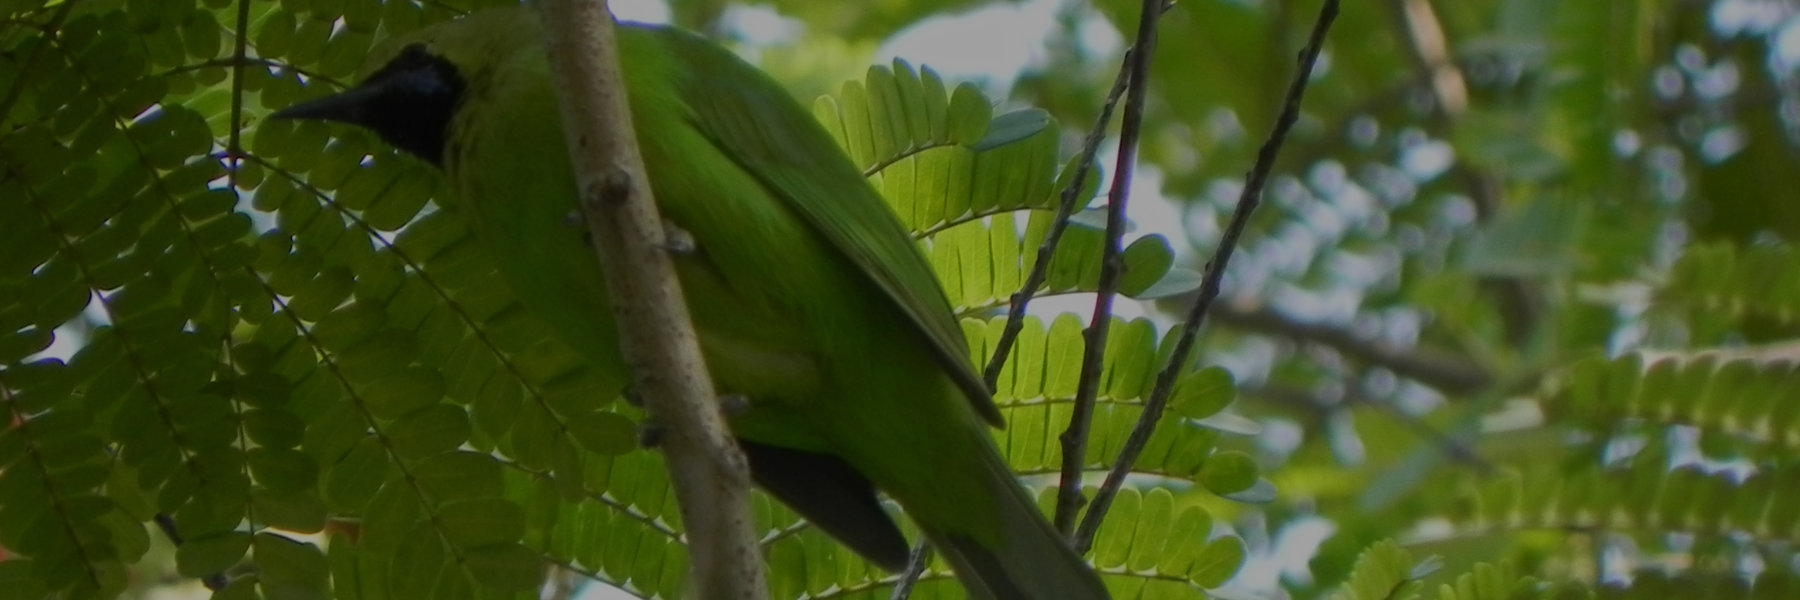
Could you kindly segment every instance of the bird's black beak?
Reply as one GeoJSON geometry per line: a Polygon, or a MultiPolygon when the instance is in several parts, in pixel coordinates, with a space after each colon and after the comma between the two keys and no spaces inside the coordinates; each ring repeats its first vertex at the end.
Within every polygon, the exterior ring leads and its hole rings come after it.
{"type": "Polygon", "coordinates": [[[339,93],[299,103],[280,110],[268,116],[273,119],[310,120],[334,121],[370,127],[373,113],[371,106],[389,93],[381,81],[374,81],[339,93]]]}

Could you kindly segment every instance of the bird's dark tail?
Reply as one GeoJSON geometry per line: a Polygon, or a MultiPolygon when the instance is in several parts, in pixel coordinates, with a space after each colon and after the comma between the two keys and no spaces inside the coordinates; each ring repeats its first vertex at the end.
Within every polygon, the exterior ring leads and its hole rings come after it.
{"type": "MultiPolygon", "coordinates": [[[[926,536],[951,565],[972,598],[979,600],[1103,600],[1109,597],[1095,574],[1043,517],[998,455],[990,451],[980,478],[991,488],[987,494],[998,500],[999,547],[990,548],[969,537],[924,528],[926,536]]],[[[879,503],[873,484],[837,457],[738,440],[748,459],[755,479],[761,487],[868,560],[889,571],[900,571],[906,562],[908,550],[905,539],[879,503]]]]}
{"type": "Polygon", "coordinates": [[[739,439],[739,444],[749,462],[753,478],[757,484],[808,520],[877,566],[890,571],[897,571],[905,567],[909,551],[905,538],[881,505],[871,482],[847,463],[834,456],[772,446],[739,439]]]}
{"type": "Polygon", "coordinates": [[[989,548],[969,537],[926,530],[926,535],[955,571],[972,598],[983,600],[1107,600],[1110,596],[1097,575],[1040,513],[1036,504],[1026,494],[1014,475],[996,454],[987,461],[993,497],[1000,500],[1000,548],[989,548]]]}

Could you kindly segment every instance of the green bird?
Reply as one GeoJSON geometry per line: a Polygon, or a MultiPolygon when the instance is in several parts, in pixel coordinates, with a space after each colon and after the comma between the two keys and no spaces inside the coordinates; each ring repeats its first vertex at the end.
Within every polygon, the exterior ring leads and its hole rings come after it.
{"type": "MultiPolygon", "coordinates": [[[[874,564],[891,571],[904,567],[909,544],[879,503],[877,489],[897,501],[950,563],[973,598],[1095,600],[1109,597],[1098,577],[1046,521],[1000,456],[987,429],[1004,421],[969,359],[961,326],[925,258],[890,209],[815,119],[769,77],[720,46],[676,28],[620,23],[617,33],[628,96],[650,183],[664,219],[690,236],[694,247],[674,258],[712,377],[720,391],[749,399],[749,408],[729,418],[759,486],[874,564]]],[[[395,147],[441,168],[453,182],[454,202],[521,301],[621,388],[629,378],[607,299],[601,264],[570,220],[578,197],[535,8],[525,6],[489,10],[404,35],[371,58],[376,68],[354,89],[278,111],[275,118],[335,120],[368,128],[395,147]]]]}

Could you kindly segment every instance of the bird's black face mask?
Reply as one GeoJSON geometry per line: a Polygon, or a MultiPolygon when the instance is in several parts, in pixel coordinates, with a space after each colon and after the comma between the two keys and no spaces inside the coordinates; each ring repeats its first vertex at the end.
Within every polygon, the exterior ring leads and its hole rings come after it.
{"type": "Polygon", "coordinates": [[[301,103],[273,113],[270,118],[324,120],[348,123],[370,129],[391,145],[441,167],[450,121],[465,91],[465,83],[456,68],[441,57],[431,54],[421,43],[405,47],[399,55],[356,87],[341,93],[301,103]]]}

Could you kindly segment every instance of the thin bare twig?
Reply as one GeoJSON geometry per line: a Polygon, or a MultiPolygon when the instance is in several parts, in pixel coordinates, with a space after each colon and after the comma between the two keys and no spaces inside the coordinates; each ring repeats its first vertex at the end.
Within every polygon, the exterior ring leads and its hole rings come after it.
{"type": "Polygon", "coordinates": [[[61,6],[44,27],[45,34],[33,45],[29,55],[24,60],[13,80],[13,84],[0,99],[0,121],[6,120],[10,115],[10,111],[26,89],[30,88],[34,69],[48,47],[54,43],[55,37],[53,31],[57,33],[77,2],[69,0],[61,6]]]}
{"type": "Polygon", "coordinates": [[[634,388],[646,399],[646,407],[665,431],[661,445],[686,529],[696,597],[705,600],[763,600],[767,592],[749,505],[750,482],[747,462],[727,431],[667,249],[666,234],[655,205],[638,147],[620,69],[613,24],[604,0],[549,0],[540,5],[568,150],[576,170],[581,211],[602,262],[622,340],[634,375],[634,388]]]}
{"type": "Polygon", "coordinates": [[[1083,143],[1083,150],[1075,164],[1075,171],[1060,196],[1058,209],[1044,240],[1037,250],[1035,263],[1024,284],[1011,296],[1008,318],[988,364],[984,370],[984,380],[991,389],[996,385],[1000,374],[1021,329],[1026,308],[1044,282],[1053,254],[1069,224],[1071,215],[1089,176],[1100,144],[1105,138],[1115,106],[1124,95],[1129,79],[1133,51],[1128,51],[1098,116],[1083,143]]]}
{"type": "Polygon", "coordinates": [[[1255,209],[1288,131],[1298,119],[1301,100],[1328,31],[1339,10],[1339,0],[1325,0],[1307,43],[1298,58],[1298,68],[1287,90],[1282,110],[1268,138],[1260,149],[1256,163],[1248,174],[1231,221],[1224,233],[1203,278],[1200,296],[1188,317],[1167,365],[1161,373],[1139,419],[1099,490],[1074,539],[1074,545],[1078,552],[1086,552],[1131,466],[1141,453],[1165,408],[1176,381],[1185,370],[1194,341],[1212,303],[1220,294],[1223,275],[1229,260],[1255,209]]]}
{"type": "Polygon", "coordinates": [[[1129,76],[1114,175],[1108,198],[1108,214],[1097,295],[1090,323],[1086,330],[1081,375],[1069,426],[1060,436],[1062,449],[1061,476],[1053,524],[1066,535],[1074,530],[1076,515],[1084,501],[1081,493],[1087,441],[1099,383],[1114,298],[1122,269],[1121,242],[1125,228],[1125,215],[1141,129],[1150,63],[1156,43],[1156,31],[1164,3],[1160,0],[1143,0],[1134,47],[1128,61],[1129,76]]]}
{"type": "Polygon", "coordinates": [[[238,192],[238,178],[243,154],[241,140],[243,126],[244,84],[244,60],[248,53],[247,46],[250,22],[250,0],[239,0],[239,8],[236,18],[236,38],[233,53],[235,60],[231,68],[231,93],[229,137],[226,151],[228,158],[226,166],[228,182],[227,189],[234,193],[238,192]]]}
{"type": "Polygon", "coordinates": [[[896,583],[889,600],[907,600],[916,584],[924,574],[925,566],[931,555],[931,550],[929,544],[921,543],[914,547],[909,557],[907,567],[896,583]]]}

